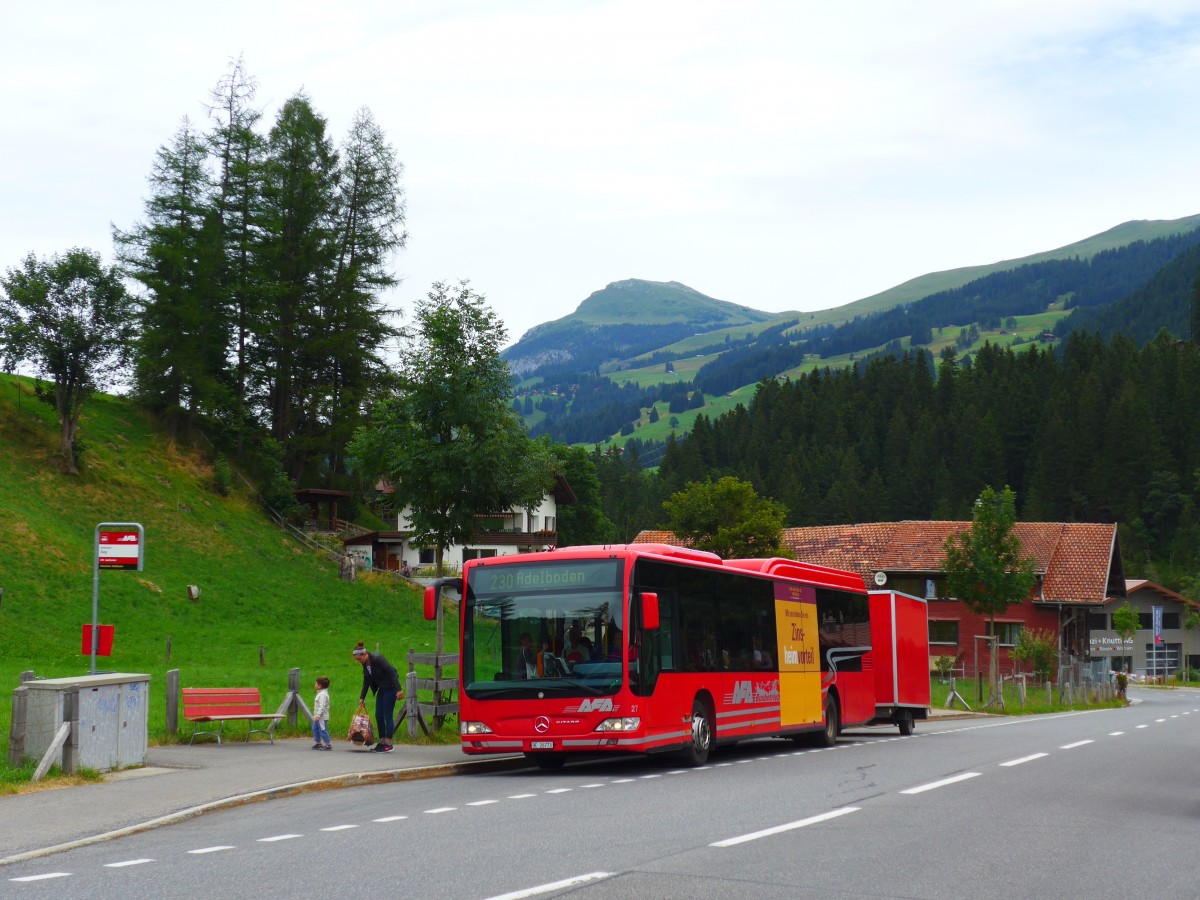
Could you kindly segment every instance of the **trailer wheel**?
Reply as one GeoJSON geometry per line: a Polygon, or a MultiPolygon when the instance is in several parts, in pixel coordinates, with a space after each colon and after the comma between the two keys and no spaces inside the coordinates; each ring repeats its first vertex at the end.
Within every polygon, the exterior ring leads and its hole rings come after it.
{"type": "Polygon", "coordinates": [[[840,730],[840,718],[837,700],[833,694],[827,694],[824,710],[825,725],[823,731],[819,733],[820,746],[829,747],[835,746],[840,730]]]}
{"type": "Polygon", "coordinates": [[[678,753],[682,764],[691,767],[697,767],[705,764],[712,746],[713,738],[713,732],[711,715],[705,702],[698,697],[694,699],[691,720],[691,738],[688,744],[678,753]]]}
{"type": "Polygon", "coordinates": [[[897,713],[897,725],[902,736],[909,736],[913,734],[915,727],[915,721],[911,710],[902,710],[897,713]]]}

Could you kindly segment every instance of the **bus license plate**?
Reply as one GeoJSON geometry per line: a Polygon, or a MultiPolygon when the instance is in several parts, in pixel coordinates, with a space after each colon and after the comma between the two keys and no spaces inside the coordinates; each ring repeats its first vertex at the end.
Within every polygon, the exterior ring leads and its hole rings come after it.
{"type": "Polygon", "coordinates": [[[531,741],[531,750],[554,750],[554,741],[531,741]]]}

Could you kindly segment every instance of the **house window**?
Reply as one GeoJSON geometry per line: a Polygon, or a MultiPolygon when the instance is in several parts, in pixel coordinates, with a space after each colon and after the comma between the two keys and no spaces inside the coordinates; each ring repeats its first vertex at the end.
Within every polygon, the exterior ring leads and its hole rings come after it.
{"type": "Polygon", "coordinates": [[[1108,630],[1108,614],[1103,612],[1092,612],[1088,614],[1088,626],[1090,630],[1108,630]]]}
{"type": "MultiPolygon", "coordinates": [[[[1000,646],[1015,646],[1020,633],[1023,627],[1023,623],[1017,622],[996,622],[995,627],[1000,646]]],[[[987,622],[987,632],[990,636],[992,632],[992,622],[987,622]]]]}
{"type": "Polygon", "coordinates": [[[483,558],[491,558],[497,556],[497,550],[494,548],[483,549],[463,548],[462,555],[463,562],[474,559],[483,558]]]}
{"type": "Polygon", "coordinates": [[[944,644],[957,645],[959,637],[959,621],[929,621],[929,643],[934,644],[944,644]]]}
{"type": "Polygon", "coordinates": [[[1152,630],[1153,627],[1152,612],[1139,612],[1138,614],[1139,630],[1152,630]]]}
{"type": "Polygon", "coordinates": [[[1180,612],[1170,612],[1164,611],[1162,617],[1162,626],[1163,630],[1177,630],[1181,627],[1180,622],[1180,612]]]}
{"type": "Polygon", "coordinates": [[[418,563],[421,565],[431,565],[435,564],[435,548],[420,548],[418,555],[418,563]]]}
{"type": "Polygon", "coordinates": [[[931,578],[926,578],[924,581],[924,598],[928,600],[931,599],[936,599],[938,595],[937,590],[937,584],[935,579],[931,578]]]}

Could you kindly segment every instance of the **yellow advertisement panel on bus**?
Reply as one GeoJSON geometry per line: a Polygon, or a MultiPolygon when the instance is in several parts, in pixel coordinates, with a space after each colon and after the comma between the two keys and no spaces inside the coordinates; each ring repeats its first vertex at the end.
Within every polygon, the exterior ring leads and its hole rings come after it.
{"type": "Polygon", "coordinates": [[[822,720],[821,676],[819,652],[815,589],[811,586],[776,582],[775,587],[775,606],[777,637],[777,654],[780,676],[780,710],[782,726],[820,724],[822,720]]]}

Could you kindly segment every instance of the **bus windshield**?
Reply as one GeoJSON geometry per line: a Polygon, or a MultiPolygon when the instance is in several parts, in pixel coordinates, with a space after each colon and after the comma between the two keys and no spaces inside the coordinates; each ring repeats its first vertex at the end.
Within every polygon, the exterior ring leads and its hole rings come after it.
{"type": "Polygon", "coordinates": [[[473,698],[512,698],[548,696],[593,696],[614,693],[622,684],[621,651],[624,629],[623,567],[620,559],[572,559],[552,562],[491,563],[474,565],[469,571],[463,618],[462,677],[466,693],[473,698]]]}

